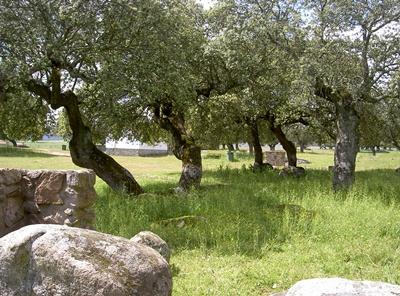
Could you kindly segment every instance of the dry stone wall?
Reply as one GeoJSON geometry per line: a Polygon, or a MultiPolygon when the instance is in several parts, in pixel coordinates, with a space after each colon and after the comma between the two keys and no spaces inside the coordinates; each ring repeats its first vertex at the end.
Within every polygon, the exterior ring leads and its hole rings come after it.
{"type": "Polygon", "coordinates": [[[34,224],[62,224],[84,228],[93,228],[95,215],[92,208],[96,195],[94,188],[95,180],[95,176],[94,172],[88,170],[76,171],[30,170],[12,169],[0,169],[0,237],[8,233],[16,230],[24,226],[34,224]]]}
{"type": "Polygon", "coordinates": [[[274,166],[284,166],[286,161],[286,152],[284,151],[266,151],[265,154],[266,162],[274,166]]]}

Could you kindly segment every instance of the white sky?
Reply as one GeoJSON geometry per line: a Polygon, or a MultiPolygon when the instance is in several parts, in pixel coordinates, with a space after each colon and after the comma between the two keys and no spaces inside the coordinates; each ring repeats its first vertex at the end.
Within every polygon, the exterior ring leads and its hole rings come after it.
{"type": "Polygon", "coordinates": [[[205,9],[207,9],[212,6],[215,1],[216,0],[196,0],[197,2],[202,4],[205,9]]]}

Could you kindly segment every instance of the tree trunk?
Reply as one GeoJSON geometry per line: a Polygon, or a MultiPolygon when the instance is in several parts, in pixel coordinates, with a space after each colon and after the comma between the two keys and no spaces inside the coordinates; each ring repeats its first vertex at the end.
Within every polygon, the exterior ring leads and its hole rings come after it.
{"type": "Polygon", "coordinates": [[[63,106],[66,109],[69,122],[72,132],[72,138],[69,144],[72,161],[77,165],[92,170],[114,190],[123,190],[130,194],[137,195],[144,192],[143,190],[133,177],[131,173],[120,165],[111,157],[99,150],[94,144],[92,140],[90,129],[84,124],[80,110],[78,98],[73,92],[69,91],[61,93],[61,74],[58,68],[54,67],[50,78],[51,82],[52,88],[38,83],[34,80],[28,81],[26,85],[29,91],[39,96],[49,104],[54,109],[58,109],[63,106]]]}
{"type": "Polygon", "coordinates": [[[222,149],[225,150],[225,144],[222,144],[222,149]]]}
{"type": "Polygon", "coordinates": [[[287,138],[282,129],[281,125],[279,125],[275,126],[274,123],[270,123],[270,129],[271,131],[275,136],[278,140],[280,144],[281,144],[287,155],[288,161],[288,165],[290,166],[297,167],[297,153],[295,144],[287,138]]]}
{"type": "Polygon", "coordinates": [[[90,130],[83,122],[79,108],[77,99],[75,95],[70,93],[67,104],[65,106],[67,113],[69,122],[72,132],[72,138],[69,143],[69,146],[72,159],[75,164],[81,167],[91,169],[114,190],[123,190],[130,194],[138,195],[144,192],[131,173],[126,169],[116,162],[113,158],[99,150],[93,143],[90,130]]]}
{"type": "Polygon", "coordinates": [[[235,143],[235,150],[237,151],[241,150],[239,148],[239,143],[235,143]]]}
{"type": "Polygon", "coordinates": [[[263,155],[261,143],[260,144],[259,131],[257,121],[253,120],[249,122],[248,123],[248,124],[250,128],[252,142],[254,150],[254,155],[255,159],[253,164],[258,165],[261,167],[263,164],[263,155]]]}
{"type": "Polygon", "coordinates": [[[228,150],[230,151],[234,151],[235,150],[233,144],[229,143],[231,144],[227,144],[228,150]]]}
{"type": "Polygon", "coordinates": [[[335,164],[333,178],[333,187],[335,191],[342,189],[349,189],[355,180],[355,165],[358,148],[358,134],[357,130],[358,128],[359,118],[354,106],[351,102],[351,98],[344,97],[335,104],[336,108],[337,128],[337,139],[335,149],[334,158],[335,164]]]}
{"type": "Polygon", "coordinates": [[[248,142],[249,152],[250,155],[253,155],[254,153],[254,148],[252,143],[248,142]]]}
{"type": "Polygon", "coordinates": [[[301,143],[300,146],[300,152],[303,153],[304,153],[305,147],[305,145],[301,143]]]}
{"type": "MultiPolygon", "coordinates": [[[[355,178],[355,167],[356,157],[359,150],[358,141],[358,131],[359,117],[354,105],[354,99],[347,89],[343,88],[334,90],[330,87],[324,84],[323,80],[317,76],[315,86],[315,94],[320,97],[325,99],[334,104],[335,108],[337,130],[335,151],[334,154],[334,160],[333,187],[334,191],[350,188],[354,182],[355,178]]],[[[365,63],[364,65],[368,66],[366,59],[364,59],[365,63]]],[[[368,89],[363,90],[368,94],[368,89]]]]}
{"type": "Polygon", "coordinates": [[[185,126],[185,121],[182,113],[175,113],[171,104],[164,104],[155,106],[154,113],[158,123],[161,128],[169,132],[172,136],[172,149],[173,153],[178,159],[182,161],[182,170],[180,179],[178,185],[178,190],[186,191],[193,187],[200,187],[202,176],[202,167],[201,148],[195,144],[194,139],[188,135],[185,126]]]}
{"type": "Polygon", "coordinates": [[[18,146],[16,140],[12,139],[8,139],[8,141],[12,143],[13,147],[17,147],[18,146]]]}
{"type": "Polygon", "coordinates": [[[0,131],[0,138],[4,138],[3,139],[8,141],[14,146],[12,147],[17,147],[17,143],[16,140],[12,139],[9,138],[4,132],[0,131]]]}
{"type": "Polygon", "coordinates": [[[181,176],[179,182],[179,187],[185,191],[186,191],[192,187],[199,187],[201,182],[202,174],[202,165],[201,150],[199,146],[193,145],[184,145],[182,151],[182,169],[181,176]]]}
{"type": "Polygon", "coordinates": [[[376,156],[376,151],[375,146],[371,146],[370,148],[373,156],[376,156]]]}

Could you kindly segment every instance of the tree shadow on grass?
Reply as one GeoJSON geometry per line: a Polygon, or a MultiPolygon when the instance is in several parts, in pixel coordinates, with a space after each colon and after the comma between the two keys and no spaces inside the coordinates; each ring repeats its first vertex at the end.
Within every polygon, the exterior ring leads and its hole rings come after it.
{"type": "MultiPolygon", "coordinates": [[[[185,194],[176,194],[169,190],[177,185],[173,182],[157,182],[146,184],[145,189],[149,193],[142,198],[128,199],[102,193],[100,199],[103,205],[96,205],[100,231],[131,237],[141,230],[150,230],[161,236],[176,253],[191,249],[211,250],[222,255],[237,254],[254,257],[262,256],[268,249],[278,252],[282,249],[282,245],[296,235],[307,235],[312,231],[314,218],[321,214],[316,208],[310,209],[302,204],[303,196],[332,199],[336,198],[331,189],[331,173],[324,170],[307,170],[307,175],[303,178],[285,178],[278,176],[278,172],[270,171],[256,174],[248,170],[234,169],[221,169],[214,171],[204,171],[204,182],[201,188],[185,194]]],[[[398,202],[400,189],[399,175],[392,170],[357,171],[357,182],[354,188],[356,198],[374,198],[381,199],[383,203],[398,202]]]]}
{"type": "Polygon", "coordinates": [[[243,175],[232,172],[223,172],[222,175],[213,171],[205,171],[205,184],[199,189],[183,194],[175,194],[169,189],[177,184],[172,182],[158,182],[144,185],[147,193],[136,198],[126,198],[116,195],[109,191],[100,192],[99,201],[96,205],[98,225],[98,230],[105,232],[131,237],[138,232],[145,229],[155,232],[163,238],[176,253],[186,250],[195,249],[213,250],[225,255],[230,254],[239,254],[256,257],[260,256],[264,248],[273,248],[278,251],[280,244],[286,241],[294,230],[307,232],[311,227],[314,214],[298,205],[282,202],[279,196],[272,191],[263,195],[263,176],[251,173],[242,180],[243,175]],[[249,183],[247,178],[253,178],[257,176],[258,185],[249,183]]]}
{"type": "Polygon", "coordinates": [[[0,147],[0,157],[24,157],[39,158],[58,157],[57,155],[49,154],[49,153],[33,151],[33,150],[25,148],[4,147],[0,147]]]}

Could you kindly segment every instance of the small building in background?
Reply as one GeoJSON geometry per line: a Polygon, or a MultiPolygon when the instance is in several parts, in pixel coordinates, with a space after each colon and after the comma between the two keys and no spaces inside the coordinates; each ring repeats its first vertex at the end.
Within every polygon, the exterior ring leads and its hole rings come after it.
{"type": "Polygon", "coordinates": [[[129,140],[124,138],[120,140],[116,141],[110,140],[106,142],[105,147],[105,152],[110,155],[129,156],[163,156],[168,155],[168,147],[166,143],[157,143],[153,145],[146,144],[136,140],[129,140]]]}
{"type": "Polygon", "coordinates": [[[41,140],[44,141],[63,141],[63,138],[61,136],[50,134],[46,134],[45,136],[44,134],[41,140]]]}

